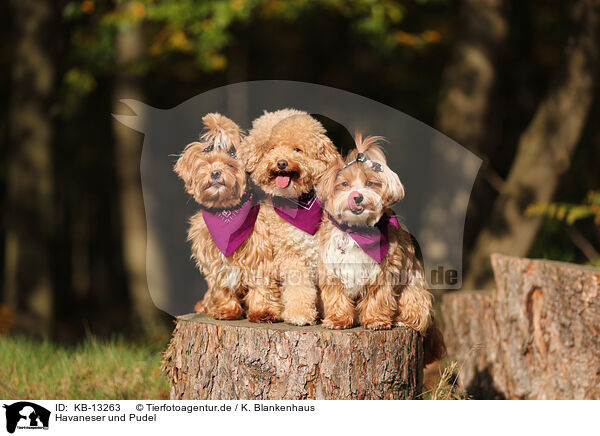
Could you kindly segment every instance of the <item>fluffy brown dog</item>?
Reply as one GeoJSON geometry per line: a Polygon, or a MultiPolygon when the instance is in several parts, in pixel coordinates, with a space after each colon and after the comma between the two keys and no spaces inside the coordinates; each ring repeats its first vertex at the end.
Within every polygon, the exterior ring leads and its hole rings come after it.
{"type": "Polygon", "coordinates": [[[425,335],[432,322],[432,295],[427,291],[422,268],[415,252],[409,233],[398,222],[389,207],[404,197],[404,189],[398,177],[386,164],[385,157],[377,142],[383,138],[373,137],[363,139],[357,134],[356,141],[357,149],[352,152],[345,161],[338,160],[321,178],[317,186],[317,193],[327,213],[317,234],[320,248],[319,281],[324,311],[323,325],[327,328],[342,329],[352,327],[357,321],[364,327],[370,329],[388,329],[395,325],[406,325],[425,335]]]}
{"type": "Polygon", "coordinates": [[[321,220],[322,212],[321,205],[314,195],[314,181],[340,157],[332,143],[325,133],[325,129],[318,121],[304,112],[292,109],[286,109],[265,114],[253,122],[253,127],[240,146],[241,154],[253,181],[269,196],[265,204],[266,216],[275,255],[272,269],[277,273],[282,286],[281,291],[283,307],[282,317],[284,321],[298,325],[314,324],[317,319],[317,298],[316,275],[318,249],[315,235],[321,220]]]}
{"type": "Polygon", "coordinates": [[[202,302],[195,308],[219,319],[238,319],[243,317],[245,305],[248,318],[254,322],[272,322],[280,320],[281,306],[278,287],[269,267],[273,262],[273,250],[269,239],[267,211],[260,207],[256,191],[249,186],[243,163],[235,155],[242,136],[240,128],[229,119],[217,113],[206,115],[203,120],[206,129],[199,142],[189,143],[173,169],[185,183],[186,190],[201,205],[201,210],[191,218],[188,239],[192,245],[192,256],[205,276],[209,288],[202,302]]]}

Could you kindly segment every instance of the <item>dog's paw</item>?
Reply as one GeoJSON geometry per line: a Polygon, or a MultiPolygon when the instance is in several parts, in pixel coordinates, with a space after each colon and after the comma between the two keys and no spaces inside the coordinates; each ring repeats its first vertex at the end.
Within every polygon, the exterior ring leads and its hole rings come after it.
{"type": "Polygon", "coordinates": [[[318,314],[315,301],[309,298],[299,299],[291,299],[285,302],[282,317],[285,322],[300,326],[316,324],[318,314]]]}
{"type": "Polygon", "coordinates": [[[194,311],[197,313],[204,313],[205,311],[203,300],[199,300],[195,305],[194,307],[194,311]]]}
{"type": "Polygon", "coordinates": [[[421,319],[415,318],[404,317],[402,320],[398,319],[394,319],[394,326],[409,328],[417,331],[422,334],[425,334],[428,318],[421,319]]]}
{"type": "Polygon", "coordinates": [[[281,321],[281,317],[277,314],[268,310],[263,310],[261,311],[254,311],[248,312],[247,316],[249,321],[257,323],[273,323],[281,321]]]}
{"type": "Polygon", "coordinates": [[[393,326],[392,325],[391,321],[377,320],[363,320],[361,323],[362,327],[366,329],[373,330],[382,330],[389,329],[393,326]]]}
{"type": "Polygon", "coordinates": [[[339,317],[328,317],[323,320],[322,324],[324,328],[333,329],[345,329],[352,328],[354,324],[353,318],[349,317],[345,318],[339,317]]]}
{"type": "Polygon", "coordinates": [[[210,316],[216,319],[227,320],[238,320],[243,318],[244,313],[243,309],[240,304],[236,302],[221,306],[217,307],[205,307],[205,312],[210,316]]]}
{"type": "Polygon", "coordinates": [[[307,313],[302,313],[298,312],[290,313],[289,311],[285,311],[282,315],[283,320],[288,323],[299,326],[312,325],[316,324],[317,314],[316,309],[315,312],[311,311],[307,313]]]}

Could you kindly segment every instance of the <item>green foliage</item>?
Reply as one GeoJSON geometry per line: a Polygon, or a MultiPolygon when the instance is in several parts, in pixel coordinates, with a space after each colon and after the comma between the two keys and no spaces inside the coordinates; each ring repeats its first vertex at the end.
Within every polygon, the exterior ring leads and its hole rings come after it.
{"type": "MultiPolygon", "coordinates": [[[[560,224],[566,224],[569,226],[566,230],[570,233],[571,238],[585,254],[589,260],[588,264],[595,266],[600,266],[600,259],[597,252],[591,244],[573,227],[575,223],[587,219],[593,219],[594,225],[600,226],[600,191],[593,190],[588,192],[587,196],[583,203],[579,204],[558,202],[550,203],[536,203],[532,204],[526,209],[525,214],[529,216],[544,216],[549,220],[543,224],[540,234],[553,234],[560,231],[559,227],[563,227],[562,232],[564,233],[564,227],[560,224]]],[[[543,253],[546,258],[570,262],[574,261],[574,253],[555,247],[545,247],[543,253]]],[[[534,251],[541,248],[534,246],[534,251]]]]}
{"type": "Polygon", "coordinates": [[[402,38],[398,39],[393,28],[401,23],[405,14],[405,8],[401,2],[386,0],[382,1],[370,0],[235,0],[223,1],[191,0],[143,0],[139,2],[145,9],[145,21],[158,25],[150,47],[151,54],[158,56],[175,52],[193,53],[199,65],[206,71],[220,70],[226,67],[226,60],[222,50],[231,42],[233,37],[231,30],[234,24],[256,19],[294,21],[299,19],[301,15],[313,12],[326,11],[337,13],[350,21],[357,32],[366,36],[376,48],[389,49],[402,43],[402,38]]]}
{"type": "Polygon", "coordinates": [[[534,203],[527,208],[525,213],[529,216],[543,216],[572,225],[577,221],[594,216],[594,223],[600,227],[600,191],[589,191],[583,204],[561,203],[534,203]]]}
{"type": "Polygon", "coordinates": [[[168,385],[166,378],[159,372],[161,351],[165,344],[149,344],[129,342],[119,338],[108,341],[103,341],[90,337],[82,344],[76,347],[68,347],[45,341],[38,341],[23,337],[14,337],[0,336],[0,397],[11,399],[167,399],[168,385]]]}
{"type": "MultiPolygon", "coordinates": [[[[63,115],[69,116],[77,110],[80,101],[95,89],[98,77],[112,74],[115,69],[115,38],[119,32],[129,32],[133,26],[143,26],[145,43],[144,52],[140,58],[126,66],[119,66],[138,76],[152,70],[153,66],[172,56],[187,55],[203,72],[213,72],[225,69],[227,65],[225,50],[234,40],[234,25],[260,19],[267,23],[271,20],[296,21],[303,15],[326,12],[337,14],[347,19],[357,34],[365,37],[377,52],[388,53],[402,46],[420,49],[441,40],[440,30],[427,29],[415,34],[401,30],[400,25],[405,21],[407,1],[401,2],[390,0],[131,0],[71,0],[63,8],[63,18],[70,27],[69,51],[72,67],[68,69],[62,80],[61,102],[58,108],[63,115]]],[[[446,2],[448,0],[421,0],[419,4],[446,2]]]]}

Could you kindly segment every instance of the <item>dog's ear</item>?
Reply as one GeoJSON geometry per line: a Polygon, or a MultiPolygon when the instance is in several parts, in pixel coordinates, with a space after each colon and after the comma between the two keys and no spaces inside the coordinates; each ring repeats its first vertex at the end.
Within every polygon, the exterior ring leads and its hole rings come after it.
{"type": "MultiPolygon", "coordinates": [[[[405,194],[404,187],[396,173],[389,168],[384,151],[380,143],[387,140],[383,137],[379,136],[368,136],[364,138],[358,131],[355,136],[355,140],[357,145],[357,151],[364,153],[367,159],[380,164],[383,174],[385,189],[385,203],[389,205],[393,204],[403,199],[405,194]]],[[[355,153],[353,158],[357,157],[355,153]]]]}
{"type": "Polygon", "coordinates": [[[341,157],[337,156],[333,163],[329,166],[327,170],[320,175],[315,184],[315,190],[316,194],[320,201],[324,203],[329,198],[333,195],[335,188],[335,184],[339,170],[343,167],[344,163],[341,157]]]}
{"type": "Polygon", "coordinates": [[[319,134],[319,144],[318,151],[323,160],[329,165],[337,164],[340,156],[336,148],[331,140],[328,136],[324,134],[319,134]]]}
{"type": "Polygon", "coordinates": [[[396,203],[404,198],[404,186],[400,180],[400,177],[385,164],[380,161],[375,160],[373,156],[371,156],[370,159],[381,164],[381,169],[382,169],[385,188],[385,204],[390,205],[396,203]]]}
{"type": "Polygon", "coordinates": [[[385,202],[387,205],[391,205],[403,199],[405,195],[404,187],[400,180],[398,175],[393,171],[389,167],[385,162],[385,156],[383,160],[378,157],[379,152],[383,157],[383,152],[380,147],[376,146],[376,153],[371,154],[371,149],[369,149],[369,158],[375,162],[380,163],[384,180],[385,190],[385,202]]]}
{"type": "Polygon", "coordinates": [[[405,194],[404,187],[400,180],[398,175],[387,166],[388,165],[383,164],[382,167],[384,179],[385,186],[386,202],[389,205],[393,204],[403,199],[405,194]]]}
{"type": "Polygon", "coordinates": [[[177,161],[174,167],[174,172],[184,181],[186,190],[189,194],[193,195],[194,182],[195,164],[196,159],[199,157],[206,145],[199,142],[194,142],[189,144],[185,147],[184,151],[177,161]]]}
{"type": "Polygon", "coordinates": [[[386,192],[386,203],[389,205],[393,204],[403,199],[405,194],[404,187],[400,180],[398,175],[387,165],[385,154],[382,147],[378,143],[381,139],[378,137],[372,137],[365,139],[368,140],[376,139],[376,141],[369,145],[365,153],[368,159],[381,165],[383,174],[386,192]]]}
{"type": "Polygon", "coordinates": [[[247,172],[251,173],[254,172],[264,153],[265,144],[258,144],[254,136],[251,135],[244,138],[243,139],[240,146],[238,150],[238,154],[240,158],[244,164],[247,172]]]}

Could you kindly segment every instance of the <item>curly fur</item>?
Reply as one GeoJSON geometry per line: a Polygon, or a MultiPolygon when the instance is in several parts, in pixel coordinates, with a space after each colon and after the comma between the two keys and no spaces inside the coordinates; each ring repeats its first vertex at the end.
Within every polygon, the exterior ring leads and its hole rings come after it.
{"type": "MultiPolygon", "coordinates": [[[[256,322],[272,322],[280,320],[281,306],[278,288],[269,266],[273,261],[273,249],[269,237],[267,211],[260,209],[253,232],[230,257],[226,257],[216,246],[204,221],[201,210],[191,217],[188,238],[191,243],[192,256],[198,267],[205,276],[209,288],[203,300],[196,305],[195,310],[204,312],[217,319],[241,319],[246,311],[249,319],[256,322]]],[[[247,178],[243,163],[231,155],[231,147],[241,142],[241,131],[234,122],[219,114],[209,114],[203,118],[206,130],[202,137],[203,142],[195,142],[187,146],[175,165],[174,170],[185,183],[185,189],[204,208],[231,208],[239,204],[247,188],[247,178]],[[214,144],[214,150],[202,151],[214,144]],[[219,178],[214,177],[215,171],[219,173],[219,178]]]]}
{"type": "MultiPolygon", "coordinates": [[[[240,155],[246,163],[246,168],[252,180],[265,192],[271,196],[280,196],[294,199],[312,190],[316,179],[340,156],[320,123],[305,112],[293,109],[284,109],[274,112],[267,112],[253,122],[253,127],[240,146],[240,155]],[[278,164],[282,160],[286,161],[285,176],[289,182],[285,187],[278,186],[276,179],[280,174],[278,164]]],[[[264,207],[274,253],[274,258],[269,267],[276,272],[281,283],[281,292],[283,308],[282,317],[288,323],[299,325],[314,324],[317,319],[317,301],[316,272],[318,256],[317,238],[301,230],[284,220],[273,210],[270,197],[264,207]]]]}

